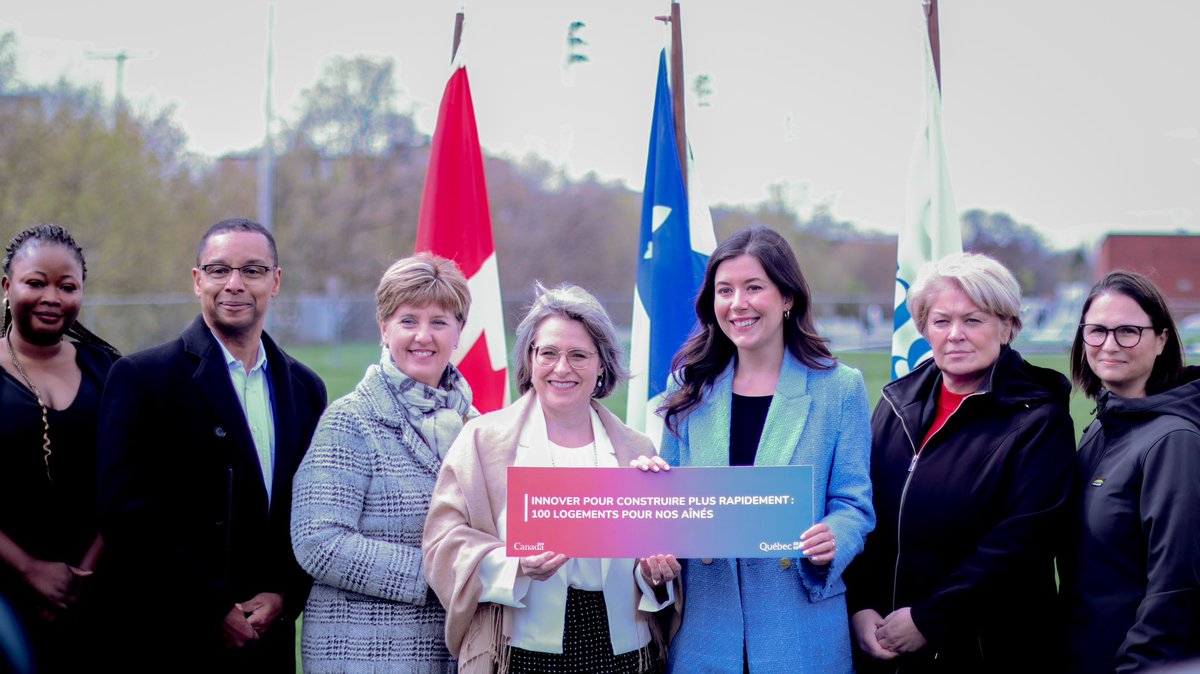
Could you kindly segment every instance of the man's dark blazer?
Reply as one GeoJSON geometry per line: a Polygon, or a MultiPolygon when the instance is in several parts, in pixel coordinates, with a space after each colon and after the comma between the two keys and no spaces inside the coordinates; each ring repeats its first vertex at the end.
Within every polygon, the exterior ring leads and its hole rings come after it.
{"type": "Polygon", "coordinates": [[[250,430],[231,380],[222,349],[200,316],[176,340],[120,359],[112,368],[103,394],[98,450],[101,531],[108,548],[102,569],[115,579],[117,590],[113,619],[117,629],[134,638],[134,643],[112,644],[125,668],[140,669],[130,658],[145,659],[144,669],[162,668],[165,657],[175,670],[201,671],[219,664],[222,671],[240,669],[236,661],[248,658],[269,671],[294,671],[294,620],[303,607],[312,580],[299,568],[291,548],[289,530],[293,475],[302,459],[327,400],[325,385],[315,373],[287,355],[264,333],[275,425],[275,458],[270,508],[250,430]],[[259,643],[242,652],[227,653],[222,645],[221,623],[236,602],[244,602],[260,592],[276,592],[285,596],[285,612],[259,643]]]}

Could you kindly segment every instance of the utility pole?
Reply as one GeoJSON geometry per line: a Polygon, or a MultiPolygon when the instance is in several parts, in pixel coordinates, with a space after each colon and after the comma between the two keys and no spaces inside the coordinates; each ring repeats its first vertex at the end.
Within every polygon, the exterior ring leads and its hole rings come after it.
{"type": "Polygon", "coordinates": [[[131,59],[146,58],[153,57],[153,52],[139,52],[122,49],[116,52],[89,50],[86,55],[91,60],[113,60],[116,64],[115,108],[119,110],[124,109],[124,97],[123,93],[124,71],[126,62],[131,59]]]}
{"type": "MultiPolygon", "coordinates": [[[[273,193],[274,171],[273,138],[272,128],[273,120],[272,90],[274,61],[273,55],[274,47],[273,39],[274,33],[274,2],[269,4],[268,22],[267,65],[265,93],[265,130],[257,164],[257,211],[259,223],[269,232],[273,232],[273,193]]],[[[268,328],[272,327],[272,317],[268,315],[263,326],[268,328]]],[[[335,361],[339,350],[335,348],[334,353],[335,361]]]]}
{"type": "Polygon", "coordinates": [[[257,167],[258,190],[257,199],[258,221],[269,231],[273,231],[273,180],[274,176],[273,133],[273,97],[274,41],[274,2],[269,5],[268,27],[267,64],[265,102],[265,131],[257,167]]]}

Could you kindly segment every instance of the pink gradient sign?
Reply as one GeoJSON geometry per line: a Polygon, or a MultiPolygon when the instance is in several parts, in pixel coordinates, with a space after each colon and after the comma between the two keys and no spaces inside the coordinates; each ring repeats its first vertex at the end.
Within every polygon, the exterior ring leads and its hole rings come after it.
{"type": "Polygon", "coordinates": [[[659,474],[628,468],[508,468],[507,531],[507,556],[521,557],[551,551],[579,558],[626,558],[668,553],[680,558],[738,557],[799,557],[799,535],[814,523],[813,466],[678,468],[659,474]]]}

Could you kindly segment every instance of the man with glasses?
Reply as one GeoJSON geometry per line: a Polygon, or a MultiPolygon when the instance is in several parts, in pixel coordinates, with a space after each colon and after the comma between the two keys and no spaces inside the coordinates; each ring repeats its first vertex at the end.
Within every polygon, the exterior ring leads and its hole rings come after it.
{"type": "Polygon", "coordinates": [[[103,396],[99,449],[102,536],[109,547],[108,566],[121,593],[113,600],[112,638],[107,640],[119,671],[294,672],[294,621],[304,605],[310,581],[295,561],[289,535],[292,479],[327,401],[325,386],[316,374],[283,352],[263,330],[270,300],[278,294],[282,275],[274,239],[262,225],[240,218],[214,224],[201,240],[192,276],[201,314],[176,340],[122,359],[113,368],[103,396]]]}

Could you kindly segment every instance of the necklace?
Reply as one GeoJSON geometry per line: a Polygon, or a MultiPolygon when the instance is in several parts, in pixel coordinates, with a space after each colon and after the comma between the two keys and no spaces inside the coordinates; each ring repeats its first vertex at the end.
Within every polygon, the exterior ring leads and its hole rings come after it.
{"type": "Polygon", "coordinates": [[[53,483],[53,479],[50,472],[49,459],[52,453],[50,445],[48,417],[48,407],[44,401],[38,389],[19,363],[11,343],[11,333],[5,333],[5,340],[8,353],[12,363],[24,382],[33,393],[42,412],[43,432],[43,460],[46,467],[47,478],[53,483]]]}

